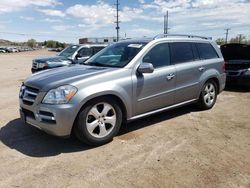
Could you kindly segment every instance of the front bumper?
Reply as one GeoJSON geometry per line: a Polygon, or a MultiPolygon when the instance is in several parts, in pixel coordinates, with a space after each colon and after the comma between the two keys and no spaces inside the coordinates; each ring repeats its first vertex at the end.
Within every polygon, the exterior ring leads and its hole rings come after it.
{"type": "Polygon", "coordinates": [[[74,121],[76,116],[75,115],[76,110],[73,104],[54,105],[42,104],[34,104],[29,106],[29,105],[24,104],[22,100],[20,98],[20,114],[21,118],[24,122],[40,129],[52,135],[62,137],[66,137],[70,136],[72,127],[73,127],[74,121]]]}
{"type": "Polygon", "coordinates": [[[47,70],[45,69],[37,69],[31,68],[31,72],[34,73],[44,70],[47,70]]]}

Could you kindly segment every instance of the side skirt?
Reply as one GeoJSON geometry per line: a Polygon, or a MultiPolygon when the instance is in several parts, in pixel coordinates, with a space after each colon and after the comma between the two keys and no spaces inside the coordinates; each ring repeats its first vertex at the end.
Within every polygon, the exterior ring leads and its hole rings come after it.
{"type": "Polygon", "coordinates": [[[131,121],[142,118],[148,116],[161,112],[172,109],[183,106],[189,104],[194,103],[199,99],[194,99],[180,103],[170,106],[159,109],[152,111],[141,114],[134,116],[127,120],[127,121],[131,121]]]}

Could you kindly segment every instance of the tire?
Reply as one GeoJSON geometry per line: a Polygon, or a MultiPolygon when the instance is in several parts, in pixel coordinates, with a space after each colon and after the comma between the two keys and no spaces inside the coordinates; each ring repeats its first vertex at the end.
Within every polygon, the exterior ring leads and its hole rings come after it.
{"type": "Polygon", "coordinates": [[[208,80],[204,85],[201,92],[198,103],[198,107],[203,110],[207,110],[212,108],[215,104],[217,99],[217,91],[218,91],[216,83],[212,80],[208,80]]]}
{"type": "Polygon", "coordinates": [[[92,101],[88,103],[83,107],[78,116],[76,123],[74,127],[74,133],[77,138],[82,142],[88,145],[95,146],[99,146],[107,143],[113,140],[113,138],[118,132],[121,126],[122,122],[122,110],[117,102],[109,98],[103,97],[104,98],[99,98],[92,101]]]}

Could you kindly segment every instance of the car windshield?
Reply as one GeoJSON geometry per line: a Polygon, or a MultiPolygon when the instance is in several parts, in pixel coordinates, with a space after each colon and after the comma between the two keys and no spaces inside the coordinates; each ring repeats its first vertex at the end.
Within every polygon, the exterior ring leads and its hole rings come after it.
{"type": "Polygon", "coordinates": [[[145,42],[134,42],[136,43],[128,42],[118,42],[120,43],[116,43],[106,48],[94,56],[88,61],[84,64],[89,65],[98,66],[117,67],[123,67],[127,65],[140,51],[147,43],[145,42]]]}
{"type": "Polygon", "coordinates": [[[73,45],[68,47],[60,53],[59,56],[68,57],[66,58],[72,57],[73,54],[78,50],[79,46],[80,45],[73,45]]]}

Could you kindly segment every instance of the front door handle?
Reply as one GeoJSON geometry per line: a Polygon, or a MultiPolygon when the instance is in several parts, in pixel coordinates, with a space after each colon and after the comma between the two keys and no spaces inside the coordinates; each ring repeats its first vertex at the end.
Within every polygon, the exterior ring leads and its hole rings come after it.
{"type": "Polygon", "coordinates": [[[172,73],[167,76],[167,80],[170,80],[174,78],[176,76],[174,75],[176,74],[172,73]]]}
{"type": "Polygon", "coordinates": [[[199,70],[201,72],[205,70],[205,67],[200,67],[199,70]]]}

